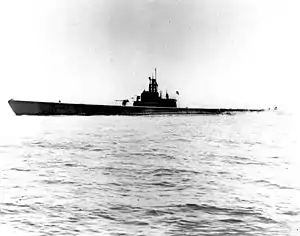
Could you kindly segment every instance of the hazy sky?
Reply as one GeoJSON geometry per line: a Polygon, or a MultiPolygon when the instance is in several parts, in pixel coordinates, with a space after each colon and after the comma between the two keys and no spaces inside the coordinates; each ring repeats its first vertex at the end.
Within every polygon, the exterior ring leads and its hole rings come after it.
{"type": "Polygon", "coordinates": [[[29,100],[95,103],[110,103],[115,99],[128,98],[139,93],[148,86],[148,78],[157,66],[159,89],[174,94],[177,89],[180,93],[179,100],[180,106],[262,107],[292,105],[299,101],[298,86],[300,58],[300,28],[299,1],[280,0],[176,0],[25,0],[0,1],[0,60],[1,64],[0,75],[0,107],[7,106],[7,100],[11,98],[29,100]]]}

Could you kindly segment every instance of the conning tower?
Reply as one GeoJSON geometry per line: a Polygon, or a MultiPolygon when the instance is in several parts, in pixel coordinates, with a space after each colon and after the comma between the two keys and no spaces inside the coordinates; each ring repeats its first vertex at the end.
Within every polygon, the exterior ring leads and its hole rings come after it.
{"type": "Polygon", "coordinates": [[[149,87],[148,91],[143,91],[140,96],[137,96],[136,101],[134,101],[133,105],[136,106],[144,106],[163,107],[177,107],[177,100],[175,99],[169,98],[169,96],[166,92],[166,98],[163,98],[161,92],[159,95],[158,91],[158,87],[157,78],[156,67],[155,70],[155,78],[151,77],[149,77],[149,87]]]}

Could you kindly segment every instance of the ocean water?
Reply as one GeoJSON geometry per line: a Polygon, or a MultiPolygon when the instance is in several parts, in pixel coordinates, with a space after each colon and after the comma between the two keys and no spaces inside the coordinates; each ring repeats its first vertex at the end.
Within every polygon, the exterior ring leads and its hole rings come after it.
{"type": "Polygon", "coordinates": [[[300,165],[299,116],[278,111],[273,112],[215,116],[168,116],[124,117],[120,116],[70,117],[65,116],[53,117],[18,117],[10,115],[0,121],[0,235],[271,235],[300,235],[300,165]]]}

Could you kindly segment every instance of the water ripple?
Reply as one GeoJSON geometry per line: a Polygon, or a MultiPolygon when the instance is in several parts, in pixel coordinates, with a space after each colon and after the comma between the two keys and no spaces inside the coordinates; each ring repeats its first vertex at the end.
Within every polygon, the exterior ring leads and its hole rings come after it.
{"type": "MultiPolygon", "coordinates": [[[[25,235],[267,235],[297,235],[300,221],[300,186],[297,180],[299,165],[298,133],[290,136],[285,134],[293,134],[294,129],[290,122],[290,117],[282,115],[245,114],[233,116],[205,116],[123,117],[58,117],[38,118],[33,122],[42,121],[43,125],[37,133],[21,132],[15,134],[15,140],[5,140],[0,143],[0,200],[1,231],[4,227],[20,231],[25,235]]],[[[27,126],[29,117],[21,118],[19,125],[27,126]]]]}

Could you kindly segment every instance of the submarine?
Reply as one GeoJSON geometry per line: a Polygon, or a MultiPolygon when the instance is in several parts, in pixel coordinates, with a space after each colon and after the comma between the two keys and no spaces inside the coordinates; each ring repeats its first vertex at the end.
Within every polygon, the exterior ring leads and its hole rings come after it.
{"type": "MultiPolygon", "coordinates": [[[[46,116],[54,116],[58,115],[67,116],[73,115],[82,116],[105,115],[124,115],[128,116],[141,115],[178,115],[182,114],[201,115],[211,115],[230,114],[242,112],[261,112],[271,109],[244,109],[210,108],[183,108],[177,107],[177,99],[169,97],[168,92],[163,98],[162,92],[158,93],[158,87],[156,69],[155,67],[155,76],[149,77],[149,83],[148,90],[143,90],[141,94],[137,96],[132,106],[127,106],[128,99],[121,100],[123,105],[105,105],[83,104],[55,102],[26,101],[10,99],[8,103],[14,113],[18,116],[23,115],[46,116]]],[[[178,91],[175,92],[179,95],[178,91]]]]}

